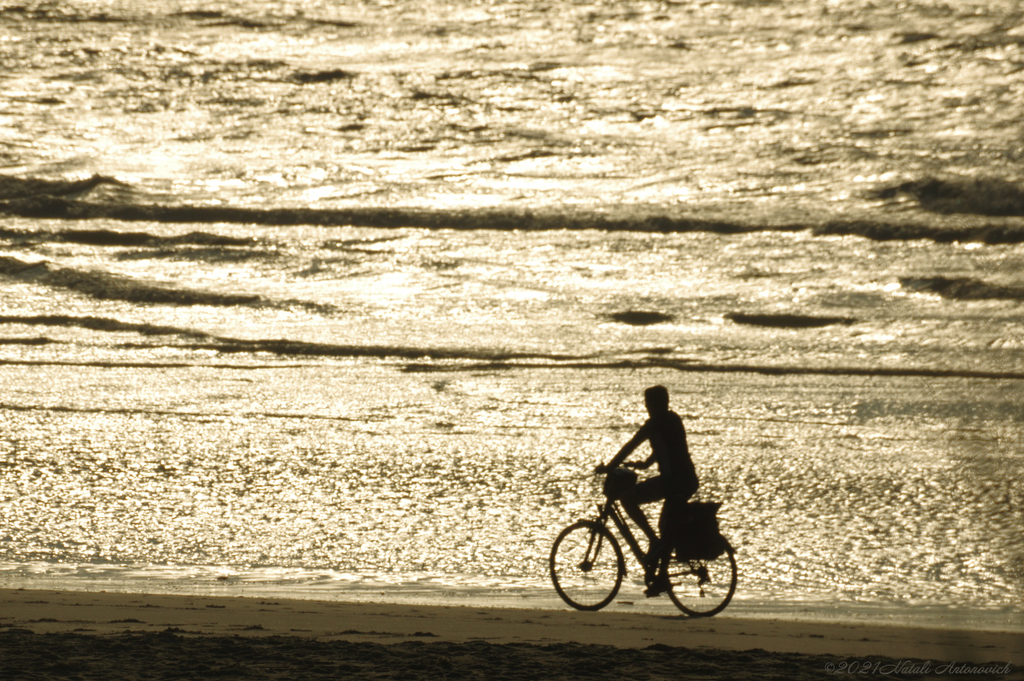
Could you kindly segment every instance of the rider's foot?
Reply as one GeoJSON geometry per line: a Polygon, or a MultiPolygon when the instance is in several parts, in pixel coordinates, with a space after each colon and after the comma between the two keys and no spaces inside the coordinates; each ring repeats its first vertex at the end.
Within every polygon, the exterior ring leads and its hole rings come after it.
{"type": "Polygon", "coordinates": [[[650,547],[644,558],[645,582],[649,584],[655,579],[656,573],[659,567],[661,557],[666,545],[661,539],[655,537],[650,540],[650,547]]]}
{"type": "Polygon", "coordinates": [[[657,596],[669,590],[670,586],[670,583],[667,575],[662,574],[655,577],[644,592],[648,598],[657,596]]]}

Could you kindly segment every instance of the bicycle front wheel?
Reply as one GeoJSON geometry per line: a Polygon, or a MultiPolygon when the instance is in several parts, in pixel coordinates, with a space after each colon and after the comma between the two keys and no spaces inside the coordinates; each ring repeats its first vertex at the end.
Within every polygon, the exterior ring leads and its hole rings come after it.
{"type": "Polygon", "coordinates": [[[714,560],[678,560],[673,556],[667,565],[670,587],[668,594],[673,603],[683,612],[690,616],[701,617],[710,617],[722,611],[727,606],[735,592],[737,581],[737,568],[733,548],[729,545],[726,552],[714,560]]]}
{"type": "Polygon", "coordinates": [[[557,593],[568,605],[579,610],[596,611],[608,605],[618,593],[625,571],[624,559],[619,545],[605,526],[593,521],[580,521],[563,530],[555,541],[550,556],[550,573],[557,593]]]}

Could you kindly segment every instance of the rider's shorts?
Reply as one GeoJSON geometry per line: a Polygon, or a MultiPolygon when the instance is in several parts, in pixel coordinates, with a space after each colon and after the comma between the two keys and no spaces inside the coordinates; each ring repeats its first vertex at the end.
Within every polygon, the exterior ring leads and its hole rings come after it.
{"type": "Polygon", "coordinates": [[[661,500],[666,497],[666,487],[664,479],[660,476],[655,476],[638,483],[629,490],[623,496],[627,497],[631,501],[638,504],[646,504],[661,500]]]}
{"type": "Polygon", "coordinates": [[[671,492],[674,499],[679,499],[684,502],[696,492],[696,488],[692,489],[682,489],[676,488],[670,489],[663,477],[659,475],[647,479],[635,485],[625,492],[621,497],[638,504],[646,504],[665,499],[671,492]]]}

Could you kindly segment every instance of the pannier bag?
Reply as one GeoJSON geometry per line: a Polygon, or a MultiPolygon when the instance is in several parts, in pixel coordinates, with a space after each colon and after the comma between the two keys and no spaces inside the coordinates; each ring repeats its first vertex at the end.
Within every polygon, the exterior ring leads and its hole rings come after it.
{"type": "Polygon", "coordinates": [[[716,514],[722,504],[705,502],[675,503],[669,502],[665,508],[665,512],[662,516],[659,529],[663,537],[667,538],[673,545],[679,560],[713,560],[725,553],[728,547],[728,541],[721,535],[716,514]]]}
{"type": "Polygon", "coordinates": [[[604,482],[603,491],[606,497],[613,500],[635,484],[639,476],[632,470],[620,467],[618,467],[608,472],[604,482]]]}

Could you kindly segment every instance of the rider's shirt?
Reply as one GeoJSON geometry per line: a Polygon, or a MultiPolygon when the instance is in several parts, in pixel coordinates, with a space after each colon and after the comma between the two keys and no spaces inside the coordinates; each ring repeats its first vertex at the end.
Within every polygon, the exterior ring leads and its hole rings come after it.
{"type": "Polygon", "coordinates": [[[672,490],[694,492],[698,485],[698,478],[688,450],[685,430],[681,418],[674,412],[669,410],[649,418],[641,427],[636,434],[622,449],[609,466],[613,467],[619,464],[638,446],[645,441],[650,441],[652,453],[661,475],[672,490]]]}
{"type": "Polygon", "coordinates": [[[646,431],[647,439],[651,442],[652,451],[660,472],[673,489],[683,489],[697,486],[697,475],[688,450],[685,430],[681,418],[674,412],[668,411],[649,419],[641,428],[641,434],[646,431]]]}

